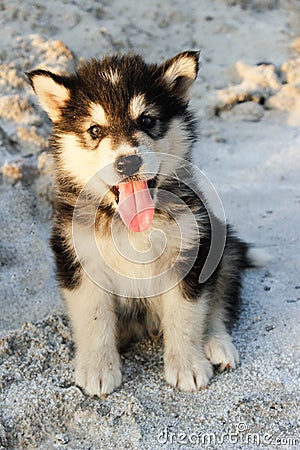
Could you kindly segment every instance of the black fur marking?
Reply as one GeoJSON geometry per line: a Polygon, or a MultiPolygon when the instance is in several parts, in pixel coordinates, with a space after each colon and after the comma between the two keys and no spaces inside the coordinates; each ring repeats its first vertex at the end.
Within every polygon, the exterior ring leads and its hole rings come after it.
{"type": "Polygon", "coordinates": [[[238,316],[240,308],[240,296],[242,276],[243,271],[248,267],[247,260],[247,253],[249,246],[244,242],[237,238],[234,232],[229,225],[227,228],[227,239],[221,263],[218,269],[218,278],[215,287],[215,302],[223,302],[226,311],[225,322],[229,328],[230,328],[238,316]],[[221,291],[221,299],[219,291],[221,291]]]}
{"type": "Polygon", "coordinates": [[[79,286],[81,277],[81,266],[73,250],[70,249],[65,240],[60,229],[54,226],[51,237],[50,242],[52,250],[54,254],[56,260],[57,278],[59,283],[61,287],[70,290],[72,290],[79,286]]]}
{"type": "Polygon", "coordinates": [[[138,322],[144,324],[146,319],[147,307],[147,299],[136,298],[129,300],[130,304],[124,304],[120,302],[117,302],[117,306],[116,311],[117,315],[123,326],[128,326],[132,322],[138,322]]]}

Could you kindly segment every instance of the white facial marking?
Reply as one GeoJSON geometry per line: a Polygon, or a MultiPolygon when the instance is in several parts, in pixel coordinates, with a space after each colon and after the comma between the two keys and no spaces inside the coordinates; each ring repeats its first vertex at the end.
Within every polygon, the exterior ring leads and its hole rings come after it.
{"type": "Polygon", "coordinates": [[[132,118],[135,120],[144,112],[145,112],[146,106],[146,102],[144,94],[139,94],[131,99],[129,107],[129,112],[132,118]]]}
{"type": "MultiPolygon", "coordinates": [[[[62,135],[61,140],[62,151],[61,160],[62,167],[66,172],[71,174],[79,183],[85,185],[88,183],[90,188],[101,194],[103,193],[103,186],[106,190],[107,186],[98,175],[100,169],[106,166],[111,178],[114,176],[113,164],[115,159],[115,154],[111,147],[111,142],[109,138],[106,138],[101,141],[97,149],[92,151],[88,151],[82,147],[76,135],[72,133],[62,135]]],[[[107,183],[111,185],[115,183],[107,183]]]]}
{"type": "Polygon", "coordinates": [[[106,126],[109,124],[108,123],[105,112],[102,106],[99,104],[92,103],[90,109],[90,114],[93,121],[98,124],[102,126],[106,126]]]}
{"type": "Polygon", "coordinates": [[[119,82],[121,77],[117,70],[113,70],[111,67],[107,72],[103,72],[102,75],[105,78],[113,84],[115,84],[119,82]]]}

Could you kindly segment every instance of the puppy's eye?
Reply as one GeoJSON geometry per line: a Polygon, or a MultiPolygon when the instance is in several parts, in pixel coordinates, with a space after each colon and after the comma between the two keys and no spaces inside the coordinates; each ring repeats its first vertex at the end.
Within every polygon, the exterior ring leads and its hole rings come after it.
{"type": "Polygon", "coordinates": [[[139,125],[144,129],[149,130],[153,128],[156,124],[158,120],[158,119],[152,116],[144,114],[142,114],[139,118],[139,125]]]}
{"type": "Polygon", "coordinates": [[[92,125],[88,130],[88,132],[92,138],[93,139],[99,139],[101,136],[101,127],[98,125],[92,125]]]}

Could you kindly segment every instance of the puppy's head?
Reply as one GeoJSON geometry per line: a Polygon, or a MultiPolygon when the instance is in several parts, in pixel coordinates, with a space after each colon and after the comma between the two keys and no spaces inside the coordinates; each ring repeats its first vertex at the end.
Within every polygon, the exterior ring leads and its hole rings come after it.
{"type": "Polygon", "coordinates": [[[117,208],[119,203],[128,198],[127,208],[119,206],[119,213],[128,226],[125,209],[130,209],[131,202],[142,203],[141,208],[148,209],[152,200],[149,189],[154,189],[164,176],[170,175],[176,171],[176,164],[173,158],[171,165],[166,155],[174,155],[186,158],[195,137],[193,116],[187,111],[191,87],[197,75],[199,66],[199,52],[188,51],[177,55],[160,66],[147,64],[137,55],[107,57],[82,64],[76,73],[69,76],[62,76],[43,70],[34,70],[27,75],[42,107],[48,114],[53,123],[54,153],[60,177],[66,176],[80,189],[85,188],[97,195],[104,195],[112,207],[117,208]]]}

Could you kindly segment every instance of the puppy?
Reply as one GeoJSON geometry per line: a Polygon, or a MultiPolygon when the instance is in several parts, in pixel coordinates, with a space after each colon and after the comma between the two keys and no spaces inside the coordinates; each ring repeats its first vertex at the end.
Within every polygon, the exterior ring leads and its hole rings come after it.
{"type": "Polygon", "coordinates": [[[191,162],[191,150],[197,136],[195,117],[189,109],[190,91],[199,70],[199,52],[185,51],[159,65],[145,63],[139,55],[114,56],[82,63],[75,74],[60,75],[44,70],[35,70],[27,74],[41,106],[48,114],[53,124],[51,146],[54,159],[57,190],[51,245],[56,259],[57,275],[73,327],[76,346],[75,381],[87,394],[99,396],[111,392],[122,384],[119,349],[136,335],[141,336],[146,332],[155,337],[163,335],[165,380],[182,391],[196,391],[207,385],[213,373],[213,365],[222,370],[236,367],[239,357],[228,331],[238,309],[241,275],[243,269],[256,263],[253,250],[235,236],[231,229],[213,214],[199,186],[199,171],[191,162]]]}

